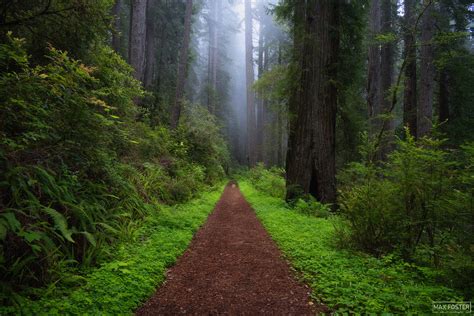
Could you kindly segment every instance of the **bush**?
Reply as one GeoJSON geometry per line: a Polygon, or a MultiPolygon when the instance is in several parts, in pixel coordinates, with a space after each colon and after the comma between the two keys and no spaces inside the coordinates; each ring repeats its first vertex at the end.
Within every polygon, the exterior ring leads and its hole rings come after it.
{"type": "Polygon", "coordinates": [[[279,197],[284,198],[286,190],[285,187],[285,181],[283,177],[284,171],[283,169],[275,167],[269,168],[271,169],[266,169],[262,163],[259,163],[253,168],[249,170],[249,177],[253,182],[256,188],[274,197],[279,197]]]}
{"type": "Polygon", "coordinates": [[[306,197],[297,199],[294,205],[294,209],[299,212],[303,214],[322,218],[326,218],[330,216],[331,212],[331,209],[329,205],[318,202],[314,197],[310,196],[306,196],[306,197]]]}
{"type": "Polygon", "coordinates": [[[472,259],[474,255],[472,248],[474,243],[472,219],[474,215],[474,210],[472,202],[473,192],[472,145],[465,146],[462,153],[454,152],[442,148],[444,140],[440,140],[424,138],[416,142],[407,132],[406,140],[398,140],[398,147],[389,157],[387,162],[380,166],[373,165],[370,161],[353,164],[339,176],[342,184],[340,199],[341,211],[349,225],[349,230],[343,238],[343,242],[368,252],[379,255],[395,252],[408,261],[416,261],[422,264],[429,264],[440,268],[457,267],[458,283],[468,291],[472,286],[466,285],[466,275],[473,275],[472,259]],[[464,157],[465,161],[461,161],[458,157],[464,157]]]}
{"type": "Polygon", "coordinates": [[[8,43],[0,45],[0,212],[0,272],[2,276],[0,302],[10,304],[18,291],[33,298],[42,291],[35,288],[56,282],[68,274],[78,279],[76,273],[110,258],[117,241],[135,240],[138,223],[151,212],[157,211],[150,204],[162,203],[174,204],[188,200],[205,187],[221,179],[228,159],[227,147],[219,133],[214,117],[201,108],[192,110],[199,120],[188,114],[177,132],[172,132],[161,126],[152,127],[136,120],[139,111],[132,100],[143,95],[139,82],[133,79],[131,67],[108,47],[92,47],[88,58],[93,66],[87,66],[71,58],[65,53],[50,47],[44,65],[32,65],[22,40],[10,38],[8,43]]]}

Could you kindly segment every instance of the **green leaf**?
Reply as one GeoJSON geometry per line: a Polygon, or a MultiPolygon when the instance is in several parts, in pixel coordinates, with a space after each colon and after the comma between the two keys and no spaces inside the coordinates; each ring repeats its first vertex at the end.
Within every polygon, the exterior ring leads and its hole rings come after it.
{"type": "Polygon", "coordinates": [[[73,243],[75,242],[72,238],[72,231],[68,229],[67,225],[67,221],[65,217],[60,213],[53,209],[48,207],[44,207],[43,210],[49,215],[50,215],[54,222],[55,226],[56,229],[60,231],[63,237],[67,240],[73,243]]]}
{"type": "Polygon", "coordinates": [[[10,228],[14,231],[20,230],[21,224],[16,218],[14,214],[15,213],[5,213],[0,215],[6,219],[6,220],[10,228]]]}

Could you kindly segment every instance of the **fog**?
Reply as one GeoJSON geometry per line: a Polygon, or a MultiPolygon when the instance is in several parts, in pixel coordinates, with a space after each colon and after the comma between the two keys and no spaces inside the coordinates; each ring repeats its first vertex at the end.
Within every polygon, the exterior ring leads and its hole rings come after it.
{"type": "MultiPolygon", "coordinates": [[[[213,21],[212,10],[213,3],[209,1],[202,2],[202,6],[193,24],[193,42],[196,49],[196,57],[192,65],[193,72],[197,79],[191,82],[193,92],[191,98],[195,102],[205,105],[210,103],[209,96],[209,68],[211,52],[210,41],[211,36],[210,23],[216,23],[219,40],[217,50],[219,56],[217,82],[217,95],[219,111],[215,113],[223,123],[223,132],[227,137],[232,155],[238,162],[246,163],[247,125],[247,119],[245,42],[245,6],[243,0],[238,1],[222,0],[221,9],[218,13],[220,20],[213,21]]],[[[276,1],[256,0],[252,2],[253,16],[253,28],[252,32],[253,46],[253,64],[255,81],[259,76],[257,64],[261,14],[265,13],[270,16],[266,18],[274,23],[270,12],[262,9],[271,6],[276,1]]]]}

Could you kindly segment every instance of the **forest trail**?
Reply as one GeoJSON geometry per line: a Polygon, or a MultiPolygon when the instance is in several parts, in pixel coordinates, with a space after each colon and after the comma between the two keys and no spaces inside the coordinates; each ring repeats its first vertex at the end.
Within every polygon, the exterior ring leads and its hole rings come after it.
{"type": "Polygon", "coordinates": [[[313,315],[318,312],[327,311],[326,306],[312,305],[309,296],[310,289],[296,281],[287,262],[282,258],[281,253],[264,228],[235,184],[228,184],[214,210],[203,227],[197,233],[186,252],[168,272],[166,281],[149,300],[137,311],[135,315],[180,314],[272,314],[313,315]]]}

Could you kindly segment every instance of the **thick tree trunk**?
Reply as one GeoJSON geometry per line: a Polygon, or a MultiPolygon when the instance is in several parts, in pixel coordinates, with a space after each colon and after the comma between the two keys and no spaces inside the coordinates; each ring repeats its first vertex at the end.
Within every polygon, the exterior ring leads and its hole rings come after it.
{"type": "Polygon", "coordinates": [[[116,51],[114,52],[120,53],[121,49],[121,38],[120,34],[121,24],[121,20],[120,16],[122,5],[122,0],[116,0],[116,1],[112,9],[112,13],[114,17],[113,29],[112,34],[112,48],[116,51]]]}
{"type": "Polygon", "coordinates": [[[434,7],[433,0],[424,0],[425,11],[422,17],[421,34],[420,72],[420,78],[419,97],[417,123],[418,123],[417,134],[419,138],[427,135],[431,132],[432,124],[432,115],[434,92],[434,86],[435,68],[433,63],[434,59],[434,51],[432,42],[434,34],[434,7]]]}
{"type": "Polygon", "coordinates": [[[403,118],[404,126],[408,127],[411,135],[416,137],[417,117],[417,80],[416,57],[416,42],[414,26],[416,22],[416,0],[404,0],[404,7],[405,12],[404,23],[405,32],[404,39],[404,52],[406,61],[404,89],[403,118]]]}
{"type": "Polygon", "coordinates": [[[134,77],[142,82],[144,77],[145,55],[146,29],[146,14],[147,0],[132,0],[131,3],[130,34],[129,49],[129,62],[134,70],[134,77]]]}
{"type": "Polygon", "coordinates": [[[310,34],[314,34],[314,40],[310,46],[313,57],[312,64],[314,71],[312,75],[311,82],[307,87],[312,91],[310,101],[316,109],[312,112],[313,126],[313,143],[312,154],[314,158],[310,191],[319,201],[326,203],[336,203],[336,163],[335,154],[336,132],[337,92],[336,84],[337,80],[337,67],[339,47],[339,12],[338,1],[330,0],[322,0],[317,2],[311,10],[314,19],[310,22],[310,34]]]}
{"type": "Polygon", "coordinates": [[[292,77],[293,85],[289,99],[288,148],[286,158],[286,168],[287,200],[290,200],[303,193],[308,193],[310,189],[311,175],[310,170],[312,170],[311,142],[312,136],[311,124],[312,108],[310,104],[302,102],[303,94],[309,91],[303,91],[303,83],[308,80],[309,63],[305,48],[308,36],[306,20],[306,4],[302,1],[295,1],[294,17],[293,18],[293,79],[292,77]]]}
{"type": "Polygon", "coordinates": [[[171,115],[171,126],[174,130],[178,126],[180,115],[181,115],[182,103],[184,95],[184,90],[186,81],[188,58],[189,45],[190,41],[191,25],[193,2],[192,0],[187,0],[186,3],[185,16],[184,29],[183,40],[179,55],[177,77],[177,83],[174,103],[171,115]]]}
{"type": "Polygon", "coordinates": [[[247,158],[249,166],[254,166],[256,162],[256,153],[255,146],[256,142],[255,137],[256,124],[255,115],[255,102],[254,93],[252,87],[254,80],[253,55],[253,46],[252,33],[253,29],[251,0],[245,0],[245,42],[246,50],[245,54],[246,60],[246,73],[247,107],[247,158]]]}
{"type": "Polygon", "coordinates": [[[157,58],[156,49],[156,34],[154,17],[153,13],[155,8],[155,6],[160,2],[156,0],[149,0],[147,4],[146,25],[146,61],[144,79],[144,87],[149,88],[153,85],[155,70],[155,66],[157,58]]]}
{"type": "Polygon", "coordinates": [[[381,127],[380,124],[376,118],[381,114],[381,101],[382,97],[381,92],[381,82],[380,71],[381,53],[380,46],[375,37],[381,32],[381,0],[371,0],[370,4],[369,23],[370,42],[368,52],[368,64],[367,87],[367,93],[368,115],[371,124],[370,133],[375,135],[381,127]]]}
{"type": "Polygon", "coordinates": [[[335,134],[337,103],[337,91],[335,86],[337,71],[337,62],[339,47],[339,10],[337,1],[327,0],[307,1],[306,6],[306,14],[300,12],[297,16],[304,17],[305,24],[303,37],[295,36],[295,40],[302,39],[303,45],[301,76],[301,87],[296,86],[297,92],[293,102],[298,100],[297,105],[290,103],[290,106],[297,107],[297,115],[293,125],[287,158],[287,198],[293,198],[298,194],[309,193],[316,197],[319,201],[327,203],[335,203],[336,199],[335,172],[335,134]]]}

